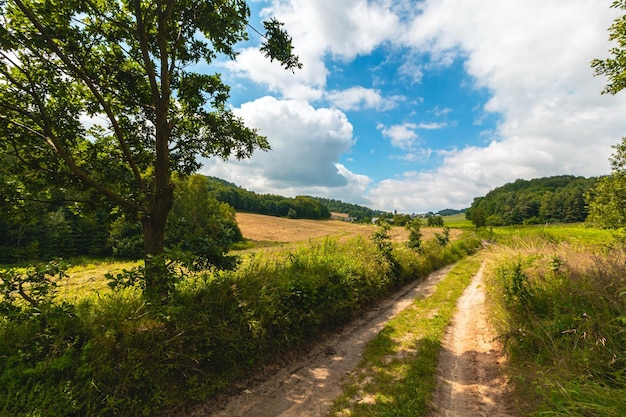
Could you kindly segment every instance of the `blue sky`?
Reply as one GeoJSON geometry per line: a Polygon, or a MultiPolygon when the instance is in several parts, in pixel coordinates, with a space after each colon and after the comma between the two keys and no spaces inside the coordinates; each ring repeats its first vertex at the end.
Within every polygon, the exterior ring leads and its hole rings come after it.
{"type": "Polygon", "coordinates": [[[273,150],[256,154],[246,161],[207,160],[201,172],[231,181],[251,191],[289,196],[312,195],[334,198],[379,209],[409,213],[468,207],[474,198],[515,179],[567,174],[589,176],[608,174],[611,148],[626,132],[626,94],[609,96],[599,94],[607,80],[593,76],[590,60],[609,56],[608,27],[618,15],[607,0],[423,0],[259,0],[250,2],[253,26],[261,28],[261,19],[273,16],[285,24],[304,67],[293,74],[261,56],[258,50],[259,37],[252,33],[250,42],[243,45],[236,61],[221,61],[217,67],[232,88],[230,105],[237,114],[267,137],[273,150]]]}

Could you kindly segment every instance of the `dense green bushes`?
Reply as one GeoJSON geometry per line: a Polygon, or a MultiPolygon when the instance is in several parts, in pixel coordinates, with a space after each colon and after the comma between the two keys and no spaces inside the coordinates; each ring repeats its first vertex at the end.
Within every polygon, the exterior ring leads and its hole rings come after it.
{"type": "Polygon", "coordinates": [[[154,415],[156,410],[173,409],[208,397],[263,363],[274,360],[286,351],[303,345],[324,330],[344,322],[365,306],[407,281],[422,278],[437,267],[450,263],[477,249],[480,243],[474,239],[455,242],[445,246],[425,241],[425,249],[421,255],[403,245],[393,246],[390,254],[382,253],[379,246],[367,239],[357,238],[344,245],[330,240],[291,253],[285,256],[255,255],[237,271],[197,275],[179,283],[170,304],[156,308],[148,304],[132,289],[80,302],[76,305],[59,304],[21,320],[2,318],[0,331],[0,416],[154,415]]]}
{"type": "Polygon", "coordinates": [[[527,237],[506,249],[499,250],[490,269],[490,289],[500,332],[507,345],[512,367],[510,376],[516,385],[523,415],[614,416],[626,416],[626,250],[620,245],[601,250],[575,248],[553,239],[527,237]]]}

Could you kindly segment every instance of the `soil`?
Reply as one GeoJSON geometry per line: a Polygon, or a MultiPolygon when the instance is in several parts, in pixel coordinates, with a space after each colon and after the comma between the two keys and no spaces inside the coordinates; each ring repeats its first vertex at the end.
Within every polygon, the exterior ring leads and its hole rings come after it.
{"type": "MultiPolygon", "coordinates": [[[[307,351],[272,367],[268,367],[260,374],[238,387],[238,391],[220,400],[205,404],[193,411],[188,417],[233,417],[237,416],[268,417],[325,416],[329,411],[333,400],[341,394],[342,383],[359,362],[365,345],[383,329],[385,323],[411,304],[415,297],[428,297],[435,286],[452,268],[447,267],[433,273],[425,281],[410,284],[375,306],[337,333],[322,338],[307,351]]],[[[439,385],[433,400],[435,410],[430,417],[457,416],[511,416],[505,380],[498,371],[505,357],[495,340],[486,320],[482,282],[482,273],[478,273],[460,300],[458,312],[447,334],[442,351],[439,370],[439,385]]]]}
{"type": "Polygon", "coordinates": [[[477,417],[481,416],[498,417],[514,416],[508,382],[501,371],[506,359],[500,344],[496,339],[496,335],[489,323],[485,303],[485,296],[483,280],[482,266],[457,303],[458,310],[444,338],[438,369],[438,386],[433,395],[433,411],[428,417],[477,417]]]}

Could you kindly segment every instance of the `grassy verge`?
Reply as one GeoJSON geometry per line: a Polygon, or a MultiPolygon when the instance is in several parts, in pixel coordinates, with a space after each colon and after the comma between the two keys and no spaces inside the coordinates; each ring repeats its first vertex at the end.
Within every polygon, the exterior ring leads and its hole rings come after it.
{"type": "Polygon", "coordinates": [[[195,275],[179,284],[169,305],[153,306],[145,302],[138,291],[104,292],[98,297],[88,297],[75,301],[62,297],[34,305],[5,303],[0,317],[0,416],[129,416],[156,415],[164,410],[174,413],[223,389],[238,378],[244,378],[255,368],[311,341],[322,331],[345,322],[364,307],[408,281],[422,278],[436,268],[456,261],[477,249],[480,244],[476,239],[459,240],[444,246],[425,241],[423,253],[419,254],[383,237],[375,241],[361,237],[343,243],[328,239],[282,256],[260,254],[252,256],[238,271],[195,275]]]}
{"type": "MultiPolygon", "coordinates": [[[[580,238],[570,239],[567,230],[559,230],[547,236],[543,233],[528,234],[522,238],[509,239],[508,244],[495,250],[486,274],[493,315],[510,357],[510,378],[514,383],[521,415],[548,416],[599,416],[614,417],[626,415],[626,249],[619,241],[611,245],[581,244],[580,238]],[[564,239],[552,239],[556,235],[563,235],[564,239]]],[[[593,235],[601,232],[584,231],[593,235]]]]}
{"type": "Polygon", "coordinates": [[[423,416],[428,410],[430,401],[436,378],[436,371],[441,343],[446,328],[454,313],[457,300],[463,292],[480,266],[480,257],[475,256],[461,260],[438,285],[432,295],[423,299],[418,299],[410,306],[389,322],[377,337],[366,347],[362,361],[344,389],[344,395],[334,403],[331,415],[339,417],[356,416],[423,416]]]}

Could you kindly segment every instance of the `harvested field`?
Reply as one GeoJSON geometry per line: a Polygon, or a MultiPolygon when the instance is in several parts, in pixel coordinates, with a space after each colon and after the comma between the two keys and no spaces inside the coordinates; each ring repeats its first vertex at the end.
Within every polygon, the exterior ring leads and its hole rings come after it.
{"type": "MultiPolygon", "coordinates": [[[[289,219],[249,213],[237,213],[236,219],[245,239],[260,244],[291,244],[306,243],[312,240],[331,237],[343,240],[359,235],[370,236],[372,232],[376,230],[376,226],[368,224],[359,224],[336,220],[323,220],[289,219]]],[[[409,232],[403,227],[391,227],[390,234],[393,241],[407,241],[409,232]]],[[[441,232],[441,228],[432,228],[422,227],[424,239],[433,239],[435,232],[441,232]]],[[[453,229],[449,232],[452,240],[462,232],[453,229]]]]}

